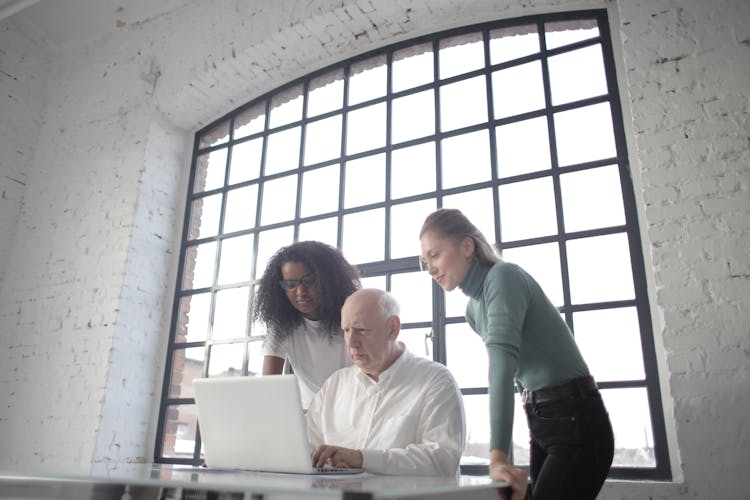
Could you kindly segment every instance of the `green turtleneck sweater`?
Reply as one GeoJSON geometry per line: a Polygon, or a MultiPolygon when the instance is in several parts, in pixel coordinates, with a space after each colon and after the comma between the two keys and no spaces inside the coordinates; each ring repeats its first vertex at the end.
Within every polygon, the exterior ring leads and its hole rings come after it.
{"type": "Polygon", "coordinates": [[[489,359],[489,386],[491,433],[490,448],[509,453],[514,411],[514,378],[524,388],[531,390],[558,385],[578,377],[588,375],[589,371],[565,322],[534,279],[520,267],[512,263],[498,262],[491,266],[481,265],[475,261],[460,286],[461,290],[470,297],[465,317],[472,328],[481,336],[487,347],[489,359]]]}

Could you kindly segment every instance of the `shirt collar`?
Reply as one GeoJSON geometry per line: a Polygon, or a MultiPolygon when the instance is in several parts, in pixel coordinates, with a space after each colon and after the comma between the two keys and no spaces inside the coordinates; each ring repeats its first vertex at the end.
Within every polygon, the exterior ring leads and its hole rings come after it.
{"type": "Polygon", "coordinates": [[[479,294],[482,287],[483,282],[491,267],[491,266],[482,265],[478,261],[473,260],[465,278],[459,286],[463,293],[470,297],[474,297],[479,294]]]}
{"type": "Polygon", "coordinates": [[[398,341],[398,344],[403,347],[403,351],[395,361],[387,369],[380,373],[377,382],[371,378],[363,371],[360,368],[357,375],[360,380],[368,384],[378,384],[383,383],[389,380],[394,376],[398,369],[404,362],[405,359],[411,355],[403,342],[398,341]]]}

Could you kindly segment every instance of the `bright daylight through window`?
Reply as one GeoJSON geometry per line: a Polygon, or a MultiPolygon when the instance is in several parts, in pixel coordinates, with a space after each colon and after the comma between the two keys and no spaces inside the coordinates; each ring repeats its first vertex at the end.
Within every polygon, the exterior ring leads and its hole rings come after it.
{"type": "MultiPolygon", "coordinates": [[[[484,345],[463,319],[467,298],[459,292],[444,294],[418,266],[418,231],[426,215],[439,207],[460,208],[501,251],[505,260],[519,263],[539,281],[574,333],[577,342],[602,391],[616,433],[612,477],[668,478],[667,450],[640,242],[606,11],[587,11],[502,21],[453,30],[388,47],[332,66],[267,94],[220,119],[196,135],[156,449],[156,461],[196,464],[202,460],[191,381],[199,377],[256,375],[261,371],[263,326],[250,323],[255,283],[272,253],[296,240],[318,240],[339,247],[364,276],[363,285],[389,289],[402,305],[402,339],[413,353],[446,363],[464,393],[468,438],[462,462],[463,472],[486,473],[489,444],[487,357],[484,345]]],[[[519,465],[529,464],[528,434],[521,405],[516,405],[512,459],[519,465]]]]}

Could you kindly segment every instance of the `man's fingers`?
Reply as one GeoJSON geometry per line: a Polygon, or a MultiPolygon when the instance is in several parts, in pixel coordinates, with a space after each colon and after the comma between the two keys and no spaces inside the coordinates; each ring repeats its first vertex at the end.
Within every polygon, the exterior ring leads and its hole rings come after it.
{"type": "Polygon", "coordinates": [[[315,452],[313,456],[313,463],[315,467],[321,467],[325,465],[327,460],[335,453],[335,448],[325,445],[321,445],[315,452]]]}
{"type": "Polygon", "coordinates": [[[325,448],[325,445],[320,445],[313,451],[312,456],[311,455],[313,465],[316,466],[318,459],[323,452],[325,448]]]}

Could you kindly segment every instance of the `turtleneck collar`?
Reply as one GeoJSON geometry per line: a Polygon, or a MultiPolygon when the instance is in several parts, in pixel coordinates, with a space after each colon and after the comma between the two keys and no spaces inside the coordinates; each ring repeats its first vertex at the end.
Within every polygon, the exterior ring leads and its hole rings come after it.
{"type": "Polygon", "coordinates": [[[470,297],[476,296],[481,290],[485,278],[491,267],[491,266],[482,265],[478,261],[474,260],[471,265],[463,281],[459,286],[463,293],[470,297]]]}

